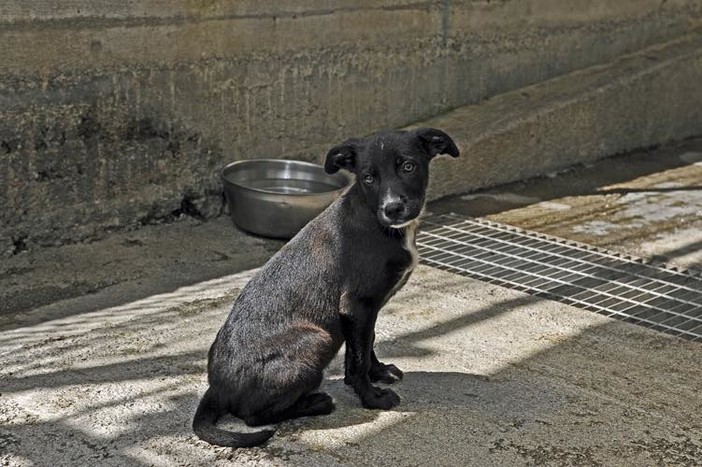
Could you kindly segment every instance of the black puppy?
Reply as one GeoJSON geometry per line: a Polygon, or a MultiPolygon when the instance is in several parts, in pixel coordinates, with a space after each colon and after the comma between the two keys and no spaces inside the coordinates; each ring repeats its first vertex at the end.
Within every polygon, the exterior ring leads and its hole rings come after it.
{"type": "Polygon", "coordinates": [[[365,408],[390,409],[401,401],[393,390],[377,388],[372,382],[391,383],[403,377],[397,366],[380,363],[373,350],[375,325],[378,311],[405,283],[417,262],[415,232],[425,199],[429,161],[438,154],[460,155],[456,145],[448,135],[436,129],[423,128],[412,131],[381,132],[365,139],[351,139],[331,149],[326,156],[325,169],[329,174],[344,169],[356,173],[356,182],[338,199],[290,240],[245,286],[209,351],[208,372],[209,388],[203,396],[194,418],[193,429],[200,438],[212,444],[235,447],[253,446],[266,441],[273,433],[272,429],[249,433],[236,433],[214,427],[218,418],[228,412],[252,426],[271,424],[290,418],[331,413],[335,405],[328,394],[317,391],[323,378],[323,371],[345,341],[345,383],[352,386],[365,408]]]}

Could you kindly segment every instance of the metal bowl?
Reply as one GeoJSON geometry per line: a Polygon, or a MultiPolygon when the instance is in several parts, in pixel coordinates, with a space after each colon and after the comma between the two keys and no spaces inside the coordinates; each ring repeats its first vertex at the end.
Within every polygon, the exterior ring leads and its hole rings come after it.
{"type": "Polygon", "coordinates": [[[351,181],[351,177],[343,172],[328,176],[320,165],[301,161],[266,159],[235,161],[222,170],[222,179],[231,217],[233,221],[239,228],[258,235],[277,238],[290,238],[334,201],[351,181]]]}

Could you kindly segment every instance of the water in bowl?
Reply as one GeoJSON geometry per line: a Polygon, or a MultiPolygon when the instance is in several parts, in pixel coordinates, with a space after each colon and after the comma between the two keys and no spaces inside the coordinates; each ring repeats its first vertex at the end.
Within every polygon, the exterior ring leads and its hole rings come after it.
{"type": "Polygon", "coordinates": [[[261,179],[259,180],[250,180],[246,182],[246,186],[252,188],[280,194],[308,194],[330,192],[340,188],[336,185],[324,183],[317,181],[290,179],[261,179]]]}

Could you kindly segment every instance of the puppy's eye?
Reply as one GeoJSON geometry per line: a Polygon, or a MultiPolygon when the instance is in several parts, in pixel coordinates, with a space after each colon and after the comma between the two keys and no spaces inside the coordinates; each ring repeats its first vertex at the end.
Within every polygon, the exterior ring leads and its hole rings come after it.
{"type": "Polygon", "coordinates": [[[374,179],[375,180],[373,176],[369,174],[367,174],[363,177],[363,181],[367,184],[370,185],[374,183],[374,179]]]}
{"type": "Polygon", "coordinates": [[[416,166],[416,164],[410,161],[405,161],[402,165],[402,171],[406,173],[409,173],[415,170],[416,166]]]}

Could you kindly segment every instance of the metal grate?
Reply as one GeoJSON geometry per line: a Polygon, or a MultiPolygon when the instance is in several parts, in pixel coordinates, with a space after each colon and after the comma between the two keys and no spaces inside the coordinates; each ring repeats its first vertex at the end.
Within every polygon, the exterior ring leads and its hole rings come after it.
{"type": "Polygon", "coordinates": [[[465,218],[454,215],[428,217],[422,221],[422,229],[417,237],[417,246],[423,263],[439,268],[558,301],[692,340],[702,341],[702,275],[696,272],[672,269],[634,258],[578,243],[476,218],[465,218]]]}

